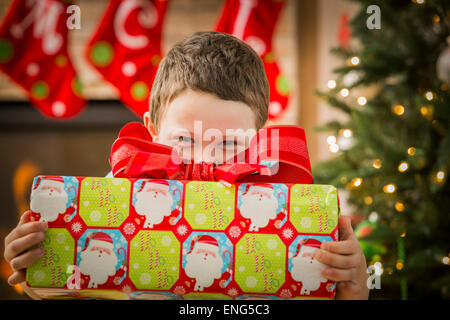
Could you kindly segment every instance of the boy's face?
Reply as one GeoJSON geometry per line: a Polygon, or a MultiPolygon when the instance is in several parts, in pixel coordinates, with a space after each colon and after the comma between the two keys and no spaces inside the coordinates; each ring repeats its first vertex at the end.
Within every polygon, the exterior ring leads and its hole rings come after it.
{"type": "Polygon", "coordinates": [[[177,149],[180,156],[185,159],[189,159],[199,162],[209,162],[222,163],[247,148],[252,137],[256,134],[255,115],[248,105],[242,102],[223,100],[214,95],[208,93],[186,89],[174,99],[165,109],[165,114],[162,115],[158,131],[151,122],[148,111],[144,116],[144,123],[152,135],[155,142],[171,146],[177,149]]]}

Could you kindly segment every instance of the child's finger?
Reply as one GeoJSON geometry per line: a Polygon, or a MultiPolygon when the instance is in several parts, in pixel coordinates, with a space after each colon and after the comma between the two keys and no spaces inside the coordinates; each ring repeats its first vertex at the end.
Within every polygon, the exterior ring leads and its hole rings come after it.
{"type": "Polygon", "coordinates": [[[355,254],[351,255],[345,255],[337,254],[320,249],[315,254],[315,258],[322,263],[332,267],[347,269],[352,268],[357,266],[359,262],[359,258],[355,254]]]}
{"type": "Polygon", "coordinates": [[[11,242],[6,246],[4,256],[6,261],[8,262],[21,253],[35,245],[41,242],[46,238],[44,232],[35,232],[27,235],[23,237],[17,239],[11,242]]]}
{"type": "Polygon", "coordinates": [[[5,245],[7,245],[13,241],[26,235],[31,233],[38,232],[43,232],[47,230],[48,226],[47,222],[27,222],[27,223],[17,226],[11,233],[6,236],[5,241],[5,245]]]}
{"type": "Polygon", "coordinates": [[[8,284],[12,286],[20,283],[26,280],[26,274],[24,270],[18,270],[20,271],[15,271],[8,279],[8,284]]]}
{"type": "Polygon", "coordinates": [[[18,225],[18,226],[27,223],[25,222],[29,222],[31,212],[32,211],[28,210],[24,212],[20,218],[18,225]]]}
{"type": "Polygon", "coordinates": [[[35,248],[35,249],[28,251],[25,253],[11,260],[10,263],[11,268],[15,271],[23,269],[28,267],[34,263],[36,261],[43,255],[44,251],[42,248],[35,248]]]}
{"type": "Polygon", "coordinates": [[[349,239],[352,234],[353,234],[353,227],[352,229],[350,218],[346,216],[339,216],[338,220],[339,240],[344,240],[349,239]]]}
{"type": "Polygon", "coordinates": [[[356,252],[357,248],[355,242],[351,240],[343,240],[345,241],[341,241],[333,242],[331,241],[322,243],[321,248],[322,249],[338,254],[352,254],[356,252]]]}
{"type": "Polygon", "coordinates": [[[325,267],[321,272],[324,277],[330,280],[335,281],[350,281],[354,278],[356,270],[355,268],[345,269],[341,269],[329,267],[325,267]]]}

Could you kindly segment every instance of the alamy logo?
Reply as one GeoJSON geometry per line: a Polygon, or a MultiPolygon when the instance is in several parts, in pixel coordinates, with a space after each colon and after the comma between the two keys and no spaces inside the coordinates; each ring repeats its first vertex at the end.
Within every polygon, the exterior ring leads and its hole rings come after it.
{"type": "Polygon", "coordinates": [[[367,18],[366,23],[367,28],[371,30],[376,29],[381,29],[381,10],[379,6],[377,5],[371,5],[367,7],[366,13],[371,15],[367,18]]]}

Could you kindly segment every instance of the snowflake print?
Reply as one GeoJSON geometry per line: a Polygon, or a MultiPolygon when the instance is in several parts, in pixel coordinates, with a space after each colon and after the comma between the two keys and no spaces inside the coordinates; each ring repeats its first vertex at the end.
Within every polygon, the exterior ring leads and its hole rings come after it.
{"type": "Polygon", "coordinates": [[[74,233],[78,233],[82,230],[82,226],[81,223],[77,222],[76,222],[72,224],[71,228],[74,233]]]}
{"type": "Polygon", "coordinates": [[[288,289],[283,289],[280,294],[280,298],[281,297],[285,299],[291,298],[292,296],[291,291],[288,289]]]}
{"type": "Polygon", "coordinates": [[[188,230],[186,225],[182,224],[178,226],[176,230],[179,235],[184,236],[187,232],[188,230]]]}
{"type": "Polygon", "coordinates": [[[300,224],[301,224],[303,228],[308,229],[311,227],[312,223],[312,219],[309,217],[303,217],[300,222],[300,224]]]}
{"type": "Polygon", "coordinates": [[[232,226],[229,231],[229,233],[230,237],[234,238],[238,238],[240,236],[241,232],[240,228],[237,226],[232,226]]]}
{"type": "Polygon", "coordinates": [[[132,292],[132,290],[131,286],[127,285],[125,285],[122,287],[122,291],[126,293],[128,293],[132,292]]]}
{"type": "Polygon", "coordinates": [[[176,286],[174,290],[174,294],[179,295],[184,295],[186,292],[185,288],[182,286],[176,286]]]}
{"type": "Polygon", "coordinates": [[[124,229],[124,233],[127,235],[132,235],[135,231],[135,227],[133,223],[127,223],[126,225],[125,223],[124,229]]]}
{"type": "Polygon", "coordinates": [[[293,235],[293,232],[291,228],[285,228],[282,232],[282,236],[286,239],[290,239],[293,235]]]}
{"type": "Polygon", "coordinates": [[[228,295],[233,297],[238,295],[238,292],[236,288],[230,288],[227,292],[228,295]]]}

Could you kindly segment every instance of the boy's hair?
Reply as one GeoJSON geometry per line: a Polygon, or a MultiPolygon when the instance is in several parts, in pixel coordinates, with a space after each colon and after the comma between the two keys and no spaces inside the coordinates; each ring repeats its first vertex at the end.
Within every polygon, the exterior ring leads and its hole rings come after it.
{"type": "Polygon", "coordinates": [[[162,60],[153,83],[150,99],[150,118],[158,131],[161,118],[165,111],[164,107],[186,89],[196,90],[216,95],[219,99],[243,102],[251,108],[255,115],[255,124],[257,129],[261,129],[268,117],[269,95],[269,86],[262,61],[255,51],[247,44],[231,35],[217,32],[197,32],[175,45],[162,60]]]}

